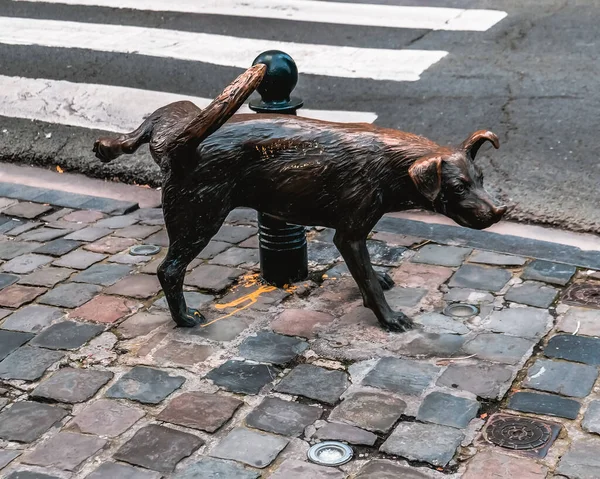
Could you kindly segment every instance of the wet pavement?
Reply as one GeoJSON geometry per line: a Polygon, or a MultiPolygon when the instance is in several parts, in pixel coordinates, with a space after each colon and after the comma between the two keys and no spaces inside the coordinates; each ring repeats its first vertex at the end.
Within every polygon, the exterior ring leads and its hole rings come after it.
{"type": "Polygon", "coordinates": [[[600,389],[597,385],[600,345],[600,273],[562,263],[456,245],[437,244],[426,238],[376,231],[368,243],[374,265],[391,276],[397,285],[385,293],[390,304],[415,319],[416,328],[404,334],[382,331],[371,311],[364,308],[357,288],[331,241],[331,231],[319,228],[309,230],[310,279],[279,290],[259,281],[255,212],[236,209],[218,235],[188,269],[185,285],[188,304],[201,310],[209,322],[193,329],[174,328],[155,273],[168,245],[160,209],[138,208],[134,203],[28,188],[0,197],[0,405],[0,477],[12,478],[243,478],[379,479],[390,478],[600,478],[600,389]],[[338,440],[353,446],[355,459],[335,469],[307,462],[308,447],[323,440],[338,440]],[[129,255],[130,247],[143,244],[161,247],[153,256],[129,255]]]}

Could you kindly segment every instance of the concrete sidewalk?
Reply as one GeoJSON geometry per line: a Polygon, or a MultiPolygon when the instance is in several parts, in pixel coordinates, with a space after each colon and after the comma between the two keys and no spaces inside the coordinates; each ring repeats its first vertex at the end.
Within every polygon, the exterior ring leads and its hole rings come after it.
{"type": "Polygon", "coordinates": [[[256,215],[252,210],[234,210],[222,230],[189,268],[186,283],[188,304],[201,309],[210,323],[193,329],[174,329],[155,273],[168,244],[160,208],[138,208],[135,188],[102,198],[82,195],[48,179],[42,188],[34,182],[8,183],[0,183],[0,373],[0,476],[10,478],[232,478],[315,479],[460,478],[600,478],[600,395],[597,383],[600,352],[600,253],[590,242],[587,249],[570,244],[485,232],[388,216],[379,224],[369,243],[373,263],[393,277],[397,285],[385,294],[392,306],[414,317],[419,327],[405,334],[384,332],[362,302],[357,288],[332,242],[331,230],[310,229],[311,279],[280,290],[259,282],[256,215]],[[310,464],[305,456],[310,445],[330,438],[353,445],[355,459],[337,469],[310,464]],[[141,243],[162,248],[155,256],[133,256],[128,249],[141,243]]]}

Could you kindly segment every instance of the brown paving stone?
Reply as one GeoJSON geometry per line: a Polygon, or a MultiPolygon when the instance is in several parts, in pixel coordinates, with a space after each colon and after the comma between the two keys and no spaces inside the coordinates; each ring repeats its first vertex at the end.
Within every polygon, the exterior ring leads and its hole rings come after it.
{"type": "Polygon", "coordinates": [[[336,318],[326,313],[310,310],[298,309],[287,309],[282,313],[271,323],[271,327],[275,332],[286,335],[304,337],[308,339],[314,338],[319,330],[330,324],[336,318]]]}
{"type": "Polygon", "coordinates": [[[180,395],[173,399],[165,409],[158,415],[157,420],[168,422],[182,426],[201,430],[212,433],[216,431],[226,423],[244,402],[232,397],[198,392],[188,392],[180,395]]]}
{"type": "Polygon", "coordinates": [[[42,286],[51,288],[60,282],[65,280],[75,271],[71,269],[51,267],[48,267],[34,272],[21,278],[19,282],[21,284],[37,286],[42,286]]]}
{"type": "Polygon", "coordinates": [[[24,254],[26,255],[19,256],[3,264],[1,270],[8,273],[25,274],[29,273],[54,260],[52,257],[38,254],[24,254]]]}
{"type": "Polygon", "coordinates": [[[448,280],[454,272],[451,268],[440,266],[409,262],[405,262],[391,272],[391,275],[397,286],[414,288],[419,287],[423,287],[429,289],[435,289],[448,280]]]}
{"type": "Polygon", "coordinates": [[[499,453],[496,449],[493,451],[483,451],[478,453],[468,462],[466,471],[461,479],[480,479],[484,478],[505,479],[542,479],[546,478],[548,468],[539,464],[532,459],[510,456],[499,453]]]}
{"type": "Polygon", "coordinates": [[[8,309],[6,309],[0,308],[0,320],[12,313],[12,311],[8,309]]]}
{"type": "Polygon", "coordinates": [[[68,432],[59,432],[59,433],[37,446],[33,451],[22,458],[22,462],[29,464],[48,467],[55,467],[62,470],[73,471],[83,462],[96,453],[106,445],[107,441],[98,437],[68,432]]]}
{"type": "Polygon", "coordinates": [[[123,317],[133,312],[137,307],[139,303],[135,301],[126,298],[101,294],[95,297],[91,300],[73,311],[69,315],[70,318],[77,318],[89,321],[104,323],[113,323],[123,317]]]}
{"type": "Polygon", "coordinates": [[[185,366],[190,366],[204,361],[214,353],[215,349],[210,346],[190,343],[186,343],[178,341],[169,341],[168,343],[153,354],[156,363],[161,364],[165,362],[176,363],[174,364],[185,366]]]}
{"type": "Polygon", "coordinates": [[[53,265],[82,270],[86,269],[90,266],[105,259],[107,256],[103,254],[95,253],[82,250],[76,250],[65,255],[53,263],[53,265]]]}
{"type": "Polygon", "coordinates": [[[120,435],[128,429],[146,414],[142,409],[118,402],[119,401],[104,399],[100,399],[90,404],[82,411],[68,424],[68,429],[88,434],[93,434],[103,436],[114,437],[120,435]]]}
{"type": "Polygon", "coordinates": [[[90,244],[84,246],[84,249],[97,253],[114,254],[121,252],[136,244],[136,240],[127,238],[106,237],[102,239],[90,244]]]}
{"type": "Polygon", "coordinates": [[[157,347],[160,342],[166,337],[168,333],[164,332],[158,332],[150,337],[150,339],[143,344],[136,352],[136,356],[143,357],[149,354],[153,349],[157,347]]]}
{"type": "Polygon", "coordinates": [[[139,298],[149,298],[156,295],[160,291],[161,286],[156,276],[143,274],[135,274],[122,279],[106,290],[106,294],[113,294],[130,297],[139,298]]]}
{"type": "Polygon", "coordinates": [[[117,334],[123,339],[129,339],[148,334],[159,327],[164,325],[172,321],[171,315],[167,311],[159,310],[147,311],[137,313],[127,319],[117,327],[117,334]]]}
{"type": "Polygon", "coordinates": [[[159,265],[161,264],[164,259],[166,255],[166,250],[164,249],[155,255],[150,262],[140,268],[139,271],[140,273],[149,274],[157,274],[157,270],[159,265]]]}
{"type": "Polygon", "coordinates": [[[259,244],[258,235],[255,235],[251,237],[240,243],[238,246],[242,248],[259,248],[259,244]]]}
{"type": "Polygon", "coordinates": [[[161,230],[160,226],[133,225],[115,231],[112,235],[119,237],[127,238],[144,239],[153,234],[161,230]]]}
{"type": "Polygon", "coordinates": [[[30,219],[34,218],[52,210],[52,207],[50,206],[37,203],[23,202],[10,206],[3,211],[4,214],[8,216],[15,216],[30,219]]]}
{"type": "Polygon", "coordinates": [[[90,398],[113,377],[113,373],[109,371],[100,371],[88,369],[62,368],[47,379],[41,382],[31,394],[32,397],[56,400],[56,401],[68,403],[77,403],[85,401],[90,398]]]}
{"type": "Polygon", "coordinates": [[[0,306],[3,306],[13,308],[17,308],[32,301],[42,294],[46,292],[45,288],[16,285],[12,285],[0,291],[0,306]]]}
{"type": "Polygon", "coordinates": [[[114,459],[166,473],[172,472],[177,464],[184,458],[190,455],[204,443],[202,439],[196,436],[170,428],[156,425],[149,425],[137,431],[135,435],[114,454],[114,459]]]}
{"type": "Polygon", "coordinates": [[[66,221],[78,223],[93,223],[104,218],[105,216],[102,212],[94,210],[78,210],[70,213],[62,217],[66,221]]]}

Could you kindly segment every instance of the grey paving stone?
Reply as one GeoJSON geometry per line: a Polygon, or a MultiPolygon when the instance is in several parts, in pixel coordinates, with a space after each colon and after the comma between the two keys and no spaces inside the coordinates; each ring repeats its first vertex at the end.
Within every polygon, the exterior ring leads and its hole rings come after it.
{"type": "Polygon", "coordinates": [[[13,218],[13,225],[18,225],[11,229],[7,228],[6,235],[15,237],[21,234],[36,228],[44,224],[40,221],[24,221],[13,218]]]}
{"type": "Polygon", "coordinates": [[[64,239],[58,239],[48,242],[44,245],[34,251],[35,253],[40,254],[54,256],[62,256],[70,252],[79,247],[82,243],[78,241],[62,238],[64,239]]]}
{"type": "Polygon", "coordinates": [[[543,309],[528,307],[522,308],[506,308],[502,310],[493,312],[483,325],[483,328],[496,332],[528,338],[541,338],[551,328],[553,319],[547,310],[543,309]]]}
{"type": "Polygon", "coordinates": [[[182,459],[189,456],[204,443],[202,439],[194,435],[158,425],[149,425],[138,430],[132,438],[121,447],[113,457],[118,460],[165,473],[171,473],[182,459]]]}
{"type": "Polygon", "coordinates": [[[77,403],[87,401],[103,386],[113,377],[113,373],[109,371],[100,371],[87,369],[64,368],[60,369],[38,385],[31,394],[31,397],[36,398],[48,399],[68,403],[77,403]]]}
{"type": "Polygon", "coordinates": [[[31,253],[16,257],[3,264],[1,268],[4,272],[19,274],[27,274],[48,263],[54,260],[52,257],[31,253]]]}
{"type": "Polygon", "coordinates": [[[542,359],[538,359],[535,363],[529,370],[523,385],[528,388],[561,394],[566,396],[579,397],[586,397],[591,391],[598,376],[598,369],[593,366],[568,362],[542,359]]]}
{"type": "Polygon", "coordinates": [[[257,479],[261,476],[258,472],[244,468],[243,466],[234,462],[207,457],[203,457],[200,461],[194,463],[175,475],[173,479],[257,479]]]}
{"type": "Polygon", "coordinates": [[[450,334],[458,334],[462,335],[466,334],[471,330],[460,321],[436,312],[430,312],[418,316],[414,318],[416,323],[426,326],[426,328],[436,332],[450,334]]]}
{"type": "Polygon", "coordinates": [[[418,395],[430,385],[441,369],[429,364],[403,359],[387,357],[381,359],[362,381],[363,385],[375,387],[392,391],[398,393],[412,395],[418,395]]]}
{"type": "Polygon", "coordinates": [[[220,342],[226,342],[235,339],[243,331],[248,327],[252,320],[253,319],[234,316],[224,319],[205,327],[188,329],[181,333],[205,338],[220,342]]]}
{"type": "Polygon", "coordinates": [[[456,428],[434,424],[424,424],[416,422],[404,422],[399,424],[393,432],[380,448],[380,451],[390,454],[401,456],[411,460],[422,461],[437,466],[446,466],[454,455],[464,436],[462,432],[456,428]]]}
{"type": "Polygon", "coordinates": [[[64,357],[64,353],[40,348],[31,347],[26,345],[21,347],[12,353],[0,362],[0,378],[33,381],[39,379],[49,367],[64,357]]]}
{"type": "Polygon", "coordinates": [[[336,423],[327,423],[326,425],[318,429],[318,430],[314,437],[320,440],[329,440],[342,441],[349,444],[373,446],[377,440],[378,436],[370,432],[351,425],[336,423]]]}
{"type": "Polygon", "coordinates": [[[507,270],[496,268],[477,266],[479,265],[464,264],[458,270],[452,277],[449,283],[449,287],[469,288],[487,291],[497,292],[501,290],[511,278],[511,273],[507,270]]]}
{"type": "MultiPolygon", "coordinates": [[[[196,292],[186,291],[184,294],[187,306],[194,309],[199,309],[206,305],[214,300],[214,296],[206,294],[196,292]]],[[[169,309],[165,298],[164,296],[157,301],[152,305],[158,308],[165,309],[169,309]]]]}
{"type": "Polygon", "coordinates": [[[335,468],[318,465],[294,459],[287,459],[281,463],[281,464],[269,478],[274,479],[346,479],[346,474],[335,468]]]}
{"type": "Polygon", "coordinates": [[[558,326],[558,330],[570,333],[576,332],[580,335],[593,336],[600,337],[600,310],[577,307],[570,307],[564,316],[559,322],[558,326]]]}
{"type": "Polygon", "coordinates": [[[277,376],[277,370],[271,366],[260,364],[251,364],[241,361],[229,360],[217,368],[210,371],[206,377],[211,380],[216,385],[233,392],[248,394],[258,394],[263,387],[274,380],[277,376]]]}
{"type": "Polygon", "coordinates": [[[11,473],[6,479],[63,479],[54,475],[50,475],[43,473],[35,472],[27,470],[19,470],[11,473]]]}
{"type": "Polygon", "coordinates": [[[585,413],[583,420],[581,424],[583,429],[596,434],[600,434],[600,400],[595,400],[590,402],[585,413]]]}
{"type": "Polygon", "coordinates": [[[63,321],[50,326],[36,336],[30,344],[49,349],[63,349],[72,350],[77,349],[104,331],[104,326],[95,324],[84,323],[80,323],[73,321],[63,321]]]}
{"type": "Polygon", "coordinates": [[[217,265],[202,264],[186,276],[185,284],[195,286],[200,289],[214,292],[218,292],[223,290],[230,286],[239,276],[246,272],[242,269],[226,267],[217,265]]]}
{"type": "Polygon", "coordinates": [[[534,260],[526,267],[521,276],[522,279],[532,280],[536,280],[559,285],[566,285],[576,272],[576,268],[574,266],[539,260],[534,260]]]}
{"type": "Polygon", "coordinates": [[[211,259],[217,255],[223,252],[233,245],[229,243],[218,241],[210,241],[209,243],[202,251],[197,257],[197,258],[205,260],[211,259]]]}
{"type": "Polygon", "coordinates": [[[399,398],[390,394],[366,391],[359,391],[349,395],[330,413],[329,420],[349,423],[370,431],[386,433],[390,430],[404,412],[406,408],[406,403],[399,398]]]}
{"type": "Polygon", "coordinates": [[[157,419],[182,426],[201,430],[212,433],[221,428],[234,415],[238,408],[242,406],[243,402],[238,399],[233,397],[214,394],[208,394],[200,392],[188,392],[180,395],[173,399],[165,409],[158,415],[157,419]]]}
{"type": "Polygon", "coordinates": [[[233,267],[251,267],[259,262],[258,249],[232,247],[215,256],[209,262],[209,264],[214,264],[233,267]]]}
{"type": "Polygon", "coordinates": [[[227,223],[236,225],[237,224],[254,226],[257,222],[257,214],[256,210],[248,208],[236,208],[230,212],[225,221],[227,223]]]}
{"type": "Polygon", "coordinates": [[[72,232],[72,229],[62,229],[56,228],[42,227],[37,229],[26,232],[19,236],[19,239],[23,241],[47,242],[64,236],[72,232]]]}
{"type": "Polygon", "coordinates": [[[163,230],[156,233],[145,239],[146,244],[154,245],[162,247],[169,247],[169,241],[167,233],[165,230],[163,230]]]}
{"type": "Polygon", "coordinates": [[[412,259],[413,262],[445,266],[453,267],[454,266],[460,266],[464,261],[467,256],[471,253],[472,249],[454,246],[424,245],[412,259]]]}
{"type": "Polygon", "coordinates": [[[574,400],[561,397],[556,395],[520,391],[513,394],[510,398],[508,404],[508,408],[519,411],[561,417],[569,419],[575,419],[579,412],[581,406],[580,403],[574,400]]]}
{"type": "Polygon", "coordinates": [[[99,467],[84,479],[159,479],[163,476],[160,473],[134,467],[127,465],[109,462],[105,462],[99,467]]]}
{"type": "Polygon", "coordinates": [[[544,355],[548,357],[578,362],[596,366],[600,366],[600,338],[596,338],[574,335],[558,335],[551,338],[544,351],[544,355]]]}
{"type": "Polygon", "coordinates": [[[118,230],[114,232],[114,236],[127,238],[144,239],[151,235],[160,231],[162,227],[158,226],[133,225],[118,230]]]}
{"type": "Polygon", "coordinates": [[[269,434],[244,428],[235,428],[214,447],[210,453],[210,455],[217,458],[234,460],[261,469],[270,465],[287,445],[289,440],[283,437],[269,434]]]}
{"type": "Polygon", "coordinates": [[[45,328],[64,316],[64,312],[58,308],[36,304],[23,307],[9,316],[2,324],[2,328],[8,330],[28,332],[38,332],[45,328]]]}
{"type": "Polygon", "coordinates": [[[14,275],[5,273],[0,273],[0,290],[18,281],[19,280],[19,276],[14,275]]]}
{"type": "Polygon", "coordinates": [[[112,398],[122,398],[137,401],[146,404],[158,404],[177,389],[183,385],[185,378],[181,376],[171,376],[167,372],[152,368],[141,366],[136,366],[123,376],[106,391],[106,396],[112,398]]]}
{"type": "Polygon", "coordinates": [[[358,475],[355,476],[355,479],[431,479],[432,476],[423,472],[419,469],[385,460],[375,459],[368,462],[359,470],[358,475]]]}
{"type": "Polygon", "coordinates": [[[106,236],[112,233],[112,229],[95,226],[89,226],[69,234],[64,239],[78,241],[91,242],[97,240],[106,236]]]}
{"type": "Polygon", "coordinates": [[[92,265],[105,259],[108,255],[82,250],[75,250],[63,256],[59,259],[53,262],[53,265],[57,266],[82,270],[86,269],[92,265]]]}
{"type": "Polygon", "coordinates": [[[597,451],[600,451],[600,439],[587,436],[576,440],[571,444],[570,448],[561,458],[556,472],[564,475],[571,479],[597,479],[600,475],[600,456],[597,451]]]}
{"type": "Polygon", "coordinates": [[[0,360],[2,360],[8,356],[11,353],[34,337],[34,335],[30,333],[10,331],[4,330],[0,330],[0,360]]]}
{"type": "Polygon", "coordinates": [[[329,265],[341,261],[342,259],[341,255],[337,249],[333,244],[316,242],[312,241],[307,244],[309,265],[329,265]]]}
{"type": "Polygon", "coordinates": [[[129,339],[146,335],[158,328],[173,321],[170,315],[167,311],[157,310],[159,311],[143,311],[135,314],[127,319],[117,327],[117,331],[120,338],[125,339],[129,339]]]}
{"type": "Polygon", "coordinates": [[[116,401],[104,399],[99,399],[86,406],[68,425],[69,429],[73,429],[86,434],[93,434],[101,436],[115,437],[123,433],[145,415],[145,412],[139,408],[127,405],[116,401]]]}
{"type": "Polygon", "coordinates": [[[136,213],[127,215],[114,216],[102,219],[96,222],[94,226],[102,228],[118,229],[127,227],[137,223],[138,221],[138,217],[136,217],[136,213]]]}
{"type": "Polygon", "coordinates": [[[426,396],[419,409],[417,416],[418,420],[462,429],[468,426],[469,422],[476,417],[479,407],[479,403],[474,400],[453,395],[437,391],[434,391],[426,396]]]}
{"type": "Polygon", "coordinates": [[[41,246],[41,243],[37,242],[13,241],[0,241],[0,259],[5,260],[10,260],[17,257],[31,252],[41,246]]]}
{"type": "Polygon", "coordinates": [[[266,397],[259,406],[252,410],[245,420],[247,426],[265,431],[287,436],[298,436],[303,433],[305,428],[321,417],[323,411],[320,407],[305,405],[272,397],[266,397]]]}
{"type": "Polygon", "coordinates": [[[15,459],[17,457],[22,454],[22,451],[18,450],[6,450],[2,449],[1,451],[0,449],[0,470],[2,469],[15,459]]]}
{"type": "Polygon", "coordinates": [[[40,270],[35,271],[21,278],[20,283],[21,284],[37,286],[44,286],[50,288],[54,287],[57,284],[67,279],[74,271],[70,269],[51,267],[47,267],[40,270]]]}
{"type": "Polygon", "coordinates": [[[75,275],[72,279],[73,282],[82,283],[91,283],[105,286],[109,286],[115,283],[132,272],[131,266],[118,264],[97,264],[99,265],[94,265],[82,272],[75,275]]]}
{"type": "Polygon", "coordinates": [[[557,289],[547,286],[542,283],[531,281],[527,281],[519,285],[512,286],[507,292],[505,296],[506,300],[540,308],[547,308],[553,303],[558,293],[557,289]]]}
{"type": "Polygon", "coordinates": [[[240,355],[244,358],[260,362],[265,362],[280,365],[285,365],[291,361],[308,348],[308,343],[303,340],[270,332],[261,331],[255,336],[251,336],[244,340],[240,346],[239,351],[240,355]]]}
{"type": "Polygon", "coordinates": [[[10,408],[5,409],[0,412],[0,438],[10,441],[29,443],[35,441],[51,427],[66,416],[69,412],[62,408],[36,402],[22,401],[13,404],[10,408]]]}
{"type": "Polygon", "coordinates": [[[402,344],[402,353],[408,356],[427,357],[450,357],[458,354],[466,340],[465,336],[454,334],[423,332],[419,332],[412,336],[406,336],[400,339],[397,344],[402,344]]]}
{"type": "Polygon", "coordinates": [[[367,246],[371,262],[373,265],[393,267],[398,266],[401,264],[403,258],[403,254],[408,250],[403,247],[391,246],[383,241],[367,241],[367,246]]]}
{"type": "Polygon", "coordinates": [[[8,216],[15,216],[23,218],[31,219],[41,215],[51,210],[53,207],[46,205],[37,203],[25,202],[20,202],[15,205],[9,207],[4,210],[3,213],[8,216]]]}
{"type": "Polygon", "coordinates": [[[217,234],[213,237],[213,241],[221,241],[229,243],[238,243],[254,235],[258,232],[258,229],[254,227],[242,226],[237,226],[223,225],[219,230],[217,234]]]}
{"type": "Polygon", "coordinates": [[[478,251],[480,250],[472,252],[474,253],[469,257],[468,261],[472,263],[477,263],[501,266],[521,266],[525,264],[527,260],[522,257],[486,251],[478,251]]]}
{"type": "Polygon", "coordinates": [[[301,364],[296,367],[287,375],[282,380],[276,387],[277,391],[305,397],[329,404],[335,404],[350,384],[346,372],[335,370],[330,370],[312,365],[308,364],[301,364]]]}
{"type": "Polygon", "coordinates": [[[84,461],[103,448],[107,441],[98,437],[68,432],[60,432],[37,446],[31,453],[23,456],[22,461],[23,463],[49,467],[54,467],[64,470],[73,471],[84,461]]]}
{"type": "Polygon", "coordinates": [[[471,392],[479,397],[490,399],[499,399],[510,386],[512,382],[513,371],[508,366],[482,362],[474,365],[468,364],[451,363],[437,381],[436,385],[450,387],[471,392]]]}
{"type": "Polygon", "coordinates": [[[405,308],[411,308],[417,305],[427,293],[427,290],[423,288],[406,288],[397,286],[384,292],[385,297],[391,308],[397,310],[405,308]]]}
{"type": "Polygon", "coordinates": [[[525,355],[529,353],[535,344],[533,340],[523,338],[491,333],[484,333],[478,335],[463,346],[463,350],[468,354],[475,354],[477,358],[507,364],[517,364],[525,355]]]}
{"type": "Polygon", "coordinates": [[[67,308],[75,308],[87,302],[100,292],[102,288],[97,285],[92,284],[66,283],[57,286],[39,298],[38,301],[43,304],[67,308]]]}

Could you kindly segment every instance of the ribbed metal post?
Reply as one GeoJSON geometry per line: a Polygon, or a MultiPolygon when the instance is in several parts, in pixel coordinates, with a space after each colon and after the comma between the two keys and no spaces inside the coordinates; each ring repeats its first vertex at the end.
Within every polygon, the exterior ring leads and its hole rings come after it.
{"type": "MultiPolygon", "coordinates": [[[[269,283],[281,286],[306,279],[308,275],[308,263],[306,234],[304,226],[292,225],[266,214],[258,212],[259,236],[259,249],[261,276],[269,283]]],[[[258,113],[274,113],[295,115],[297,110],[304,104],[301,99],[290,97],[291,93],[296,85],[298,77],[298,71],[295,63],[289,55],[280,51],[273,50],[261,53],[254,61],[253,65],[260,63],[266,64],[268,68],[261,85],[257,88],[262,100],[252,100],[249,105],[252,110],[258,113]]]]}

